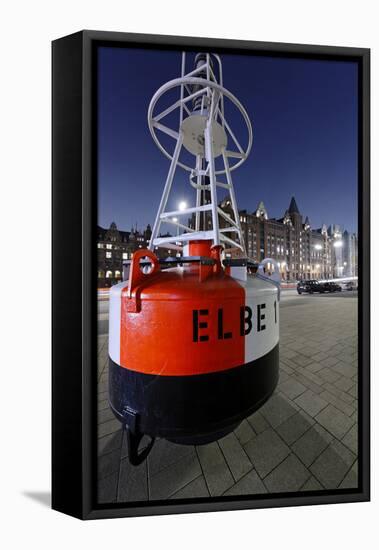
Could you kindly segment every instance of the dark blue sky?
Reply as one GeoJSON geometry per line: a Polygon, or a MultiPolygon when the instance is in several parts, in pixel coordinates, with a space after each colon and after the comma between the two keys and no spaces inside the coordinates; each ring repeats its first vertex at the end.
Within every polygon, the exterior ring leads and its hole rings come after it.
{"type": "MultiPolygon", "coordinates": [[[[254,139],[252,151],[246,162],[232,173],[239,209],[255,210],[260,199],[264,201],[270,217],[281,218],[294,194],[301,213],[308,216],[313,228],[332,223],[340,224],[350,231],[357,230],[357,97],[358,71],[355,63],[222,54],[224,85],[242,102],[253,124],[254,139]]],[[[137,221],[139,229],[153,223],[170,162],[160,152],[151,137],[147,124],[147,111],[151,98],[157,89],[167,81],[180,76],[181,52],[138,49],[101,47],[99,51],[98,76],[98,121],[99,139],[98,144],[99,224],[108,227],[113,220],[121,230],[129,230],[137,221]]],[[[173,207],[182,199],[193,205],[194,193],[188,183],[188,174],[179,168],[173,190],[173,207]]],[[[243,140],[244,130],[235,114],[231,112],[231,124],[235,134],[243,140]]]]}

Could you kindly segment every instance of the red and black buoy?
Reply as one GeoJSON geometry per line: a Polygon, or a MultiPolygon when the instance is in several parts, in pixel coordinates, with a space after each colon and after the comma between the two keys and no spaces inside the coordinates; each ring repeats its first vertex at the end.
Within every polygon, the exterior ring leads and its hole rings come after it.
{"type": "MultiPolygon", "coordinates": [[[[276,387],[279,367],[279,291],[277,282],[262,272],[262,265],[256,275],[248,274],[249,261],[242,257],[230,258],[235,250],[244,252],[243,237],[230,172],[229,158],[236,158],[239,165],[243,153],[226,150],[229,125],[224,121],[222,96],[235,98],[210,76],[216,70],[210,63],[210,54],[204,54],[196,66],[195,75],[182,77],[178,85],[190,90],[189,100],[196,108],[185,117],[182,102],[178,138],[150,243],[151,250],[139,250],[133,254],[128,279],[112,287],[110,293],[109,340],[109,399],[112,410],[127,431],[131,464],[138,464],[146,458],[157,436],[182,444],[204,444],[226,435],[267,400],[276,387]],[[190,185],[196,189],[196,206],[169,212],[165,211],[176,167],[186,165],[181,163],[179,154],[182,144],[196,157],[195,168],[190,171],[190,185]],[[219,212],[216,189],[222,185],[229,190],[233,215],[219,212]],[[173,237],[159,237],[160,224],[168,220],[185,231],[173,237]],[[168,246],[177,252],[176,258],[159,260],[153,250],[161,246],[168,246]],[[139,453],[138,447],[144,433],[152,438],[149,446],[139,453]],[[177,219],[181,216],[193,216],[193,228],[177,219]],[[224,169],[216,169],[215,160],[222,157],[224,169]],[[227,181],[221,182],[223,173],[227,181]]],[[[152,125],[161,124],[162,116],[152,116],[152,125]]],[[[267,260],[271,265],[273,270],[275,261],[267,260]]],[[[162,87],[172,88],[172,82],[162,87]]],[[[155,106],[158,90],[152,102],[155,106]]]]}
{"type": "Polygon", "coordinates": [[[279,348],[278,289],[273,285],[257,277],[246,277],[245,281],[234,279],[231,273],[233,267],[222,267],[219,247],[211,247],[210,241],[190,242],[190,257],[176,267],[162,270],[155,255],[147,249],[135,252],[131,266],[129,281],[112,287],[110,300],[109,395],[111,407],[117,417],[126,427],[130,440],[130,459],[138,464],[137,446],[143,434],[154,437],[162,437],[178,443],[191,444],[207,443],[221,437],[237,427],[242,420],[263,404],[277,385],[279,348]],[[153,269],[148,275],[141,272],[140,261],[143,257],[150,260],[153,269]]]}

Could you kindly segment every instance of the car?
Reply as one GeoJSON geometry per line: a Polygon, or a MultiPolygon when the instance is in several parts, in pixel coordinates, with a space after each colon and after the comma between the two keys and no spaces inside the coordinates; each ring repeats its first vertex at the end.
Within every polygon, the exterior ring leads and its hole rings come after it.
{"type": "Polygon", "coordinates": [[[322,283],[323,288],[323,292],[341,292],[342,288],[341,286],[334,282],[324,282],[326,283],[322,283]]]}
{"type": "Polygon", "coordinates": [[[297,290],[298,294],[307,293],[312,294],[316,292],[320,293],[331,292],[340,292],[342,289],[342,287],[336,283],[332,282],[326,282],[315,280],[305,280],[303,281],[299,281],[297,285],[297,290]]]}
{"type": "Polygon", "coordinates": [[[357,284],[353,281],[349,281],[345,283],[344,284],[344,290],[350,291],[357,290],[357,284]]]}
{"type": "Polygon", "coordinates": [[[306,293],[323,292],[322,285],[319,281],[315,280],[302,280],[298,282],[297,286],[297,290],[298,294],[306,293]]]}

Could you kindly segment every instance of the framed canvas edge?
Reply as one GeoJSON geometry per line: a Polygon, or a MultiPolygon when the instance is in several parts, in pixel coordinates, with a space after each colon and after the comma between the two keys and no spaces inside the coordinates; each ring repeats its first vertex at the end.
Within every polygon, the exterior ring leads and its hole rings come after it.
{"type": "Polygon", "coordinates": [[[75,33],[64,40],[52,42],[52,296],[52,423],[51,473],[52,497],[52,508],[76,517],[83,517],[82,500],[83,489],[82,470],[82,387],[81,372],[83,367],[82,360],[82,261],[81,257],[82,245],[81,231],[82,223],[81,173],[82,169],[82,85],[81,78],[83,71],[82,57],[83,39],[82,33],[75,33]],[[64,274],[68,259],[79,274],[80,281],[67,281],[64,274]],[[67,480],[67,471],[71,476],[67,480]],[[67,395],[70,400],[67,406],[67,395]]]}
{"type": "Polygon", "coordinates": [[[82,216],[80,223],[82,238],[82,330],[81,356],[82,364],[81,376],[82,390],[81,415],[82,450],[80,458],[82,471],[81,502],[81,514],[71,514],[84,519],[94,519],[118,517],[217,511],[366,501],[370,499],[370,251],[370,50],[365,48],[273,43],[222,39],[92,31],[81,31],[82,43],[83,88],[82,107],[82,176],[81,180],[82,216]],[[100,43],[115,41],[145,47],[180,47],[194,48],[205,47],[248,52],[291,56],[355,58],[360,64],[360,84],[361,132],[359,178],[359,327],[359,406],[360,426],[359,433],[361,454],[359,466],[361,491],[351,490],[302,494],[296,493],[282,495],[278,494],[249,499],[239,498],[232,500],[207,499],[207,501],[164,503],[159,501],[113,507],[95,504],[96,493],[94,484],[96,443],[93,437],[94,420],[92,415],[96,386],[91,367],[96,359],[93,355],[94,343],[92,338],[96,333],[96,311],[94,300],[96,285],[92,274],[96,259],[93,248],[96,205],[93,192],[94,170],[93,156],[94,138],[94,107],[92,103],[94,82],[93,63],[93,50],[100,43]]]}

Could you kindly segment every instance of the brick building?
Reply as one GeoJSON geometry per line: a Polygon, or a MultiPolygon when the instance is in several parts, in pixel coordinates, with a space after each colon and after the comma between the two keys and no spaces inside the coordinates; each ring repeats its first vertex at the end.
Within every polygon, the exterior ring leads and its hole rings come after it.
{"type": "Polygon", "coordinates": [[[150,225],[142,232],[132,227],[131,231],[123,231],[119,230],[113,221],[108,230],[98,226],[97,230],[98,268],[98,288],[110,286],[122,280],[122,265],[125,260],[131,259],[132,253],[139,248],[146,248],[151,235],[151,229],[150,225]]]}
{"type": "MultiPolygon", "coordinates": [[[[246,250],[248,256],[251,260],[259,262],[264,258],[269,257],[279,261],[282,279],[292,281],[302,279],[325,279],[333,276],[332,259],[332,252],[333,240],[329,235],[326,226],[316,229],[312,228],[307,216],[303,221],[303,217],[299,210],[295,199],[293,196],[288,207],[281,219],[270,218],[263,202],[260,202],[254,212],[249,212],[240,209],[240,220],[243,231],[246,250]]],[[[220,206],[231,215],[230,202],[227,198],[220,206]]]]}
{"type": "MultiPolygon", "coordinates": [[[[97,268],[97,288],[103,288],[108,287],[122,281],[123,262],[132,258],[132,253],[140,248],[148,248],[151,235],[151,227],[148,223],[147,228],[142,231],[137,230],[137,228],[132,227],[130,231],[121,231],[113,221],[108,229],[97,226],[97,253],[98,257],[97,268]]],[[[174,251],[162,249],[156,249],[155,252],[159,257],[164,257],[171,256],[174,251]]],[[[162,237],[170,236],[169,234],[159,235],[162,237]]]]}

